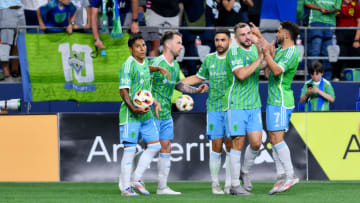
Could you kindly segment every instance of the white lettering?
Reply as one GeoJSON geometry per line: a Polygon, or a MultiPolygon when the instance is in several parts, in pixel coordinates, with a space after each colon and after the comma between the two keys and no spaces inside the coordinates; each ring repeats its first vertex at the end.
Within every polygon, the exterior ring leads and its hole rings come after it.
{"type": "Polygon", "coordinates": [[[96,136],[96,137],[92,146],[86,162],[91,162],[94,156],[104,156],[107,162],[111,162],[110,156],[101,137],[102,136],[96,136]],[[101,151],[96,151],[96,149],[99,144],[101,151]]]}

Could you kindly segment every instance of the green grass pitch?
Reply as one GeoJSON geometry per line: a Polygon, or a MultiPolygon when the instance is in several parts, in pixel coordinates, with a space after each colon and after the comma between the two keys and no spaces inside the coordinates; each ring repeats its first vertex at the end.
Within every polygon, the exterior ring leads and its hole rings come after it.
{"type": "Polygon", "coordinates": [[[233,202],[287,202],[289,203],[302,202],[360,202],[360,182],[343,182],[317,181],[301,182],[286,192],[270,196],[266,193],[272,188],[273,182],[253,182],[254,188],[252,192],[255,195],[249,196],[213,195],[211,195],[211,182],[170,182],[168,185],[175,190],[183,192],[182,195],[177,196],[163,195],[165,196],[155,195],[157,183],[152,181],[145,184],[151,194],[150,196],[128,197],[122,197],[117,187],[117,183],[90,182],[72,183],[68,182],[54,183],[0,183],[0,202],[57,202],[61,203],[80,202],[139,202],[143,203],[156,202],[164,202],[168,203],[181,202],[194,202],[199,203],[203,202],[207,203],[214,202],[218,203],[233,202]]]}

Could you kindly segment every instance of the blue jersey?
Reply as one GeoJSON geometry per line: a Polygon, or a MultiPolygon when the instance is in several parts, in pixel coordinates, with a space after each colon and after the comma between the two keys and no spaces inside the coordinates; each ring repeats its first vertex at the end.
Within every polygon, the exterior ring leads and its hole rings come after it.
{"type": "Polygon", "coordinates": [[[45,25],[45,26],[54,27],[65,27],[69,25],[68,20],[72,16],[73,16],[76,11],[76,7],[70,2],[69,5],[64,5],[64,8],[60,9],[58,4],[58,0],[53,0],[48,3],[40,7],[40,12],[45,25]]]}

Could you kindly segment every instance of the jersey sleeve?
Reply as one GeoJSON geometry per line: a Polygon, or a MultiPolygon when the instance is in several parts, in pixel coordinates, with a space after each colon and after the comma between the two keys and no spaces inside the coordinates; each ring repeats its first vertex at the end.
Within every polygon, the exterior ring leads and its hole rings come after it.
{"type": "Polygon", "coordinates": [[[330,82],[329,81],[328,86],[327,84],[325,90],[324,88],[325,93],[329,94],[330,95],[335,99],[335,93],[333,88],[330,82]]]}
{"type": "Polygon", "coordinates": [[[130,89],[131,85],[131,81],[130,76],[131,65],[130,63],[126,63],[121,67],[120,72],[120,80],[119,89],[124,89],[126,88],[130,89]]]}
{"type": "Polygon", "coordinates": [[[299,55],[295,48],[293,47],[288,49],[286,54],[285,55],[278,63],[278,64],[283,71],[284,72],[285,72],[294,67],[293,64],[299,56],[299,55]]]}
{"type": "Polygon", "coordinates": [[[307,90],[307,83],[305,83],[301,90],[301,94],[300,97],[304,96],[307,90]]]}
{"type": "Polygon", "coordinates": [[[209,79],[209,70],[208,68],[210,64],[209,63],[208,57],[206,57],[199,70],[197,73],[197,76],[202,79],[205,80],[205,79],[209,79]]]}
{"type": "Polygon", "coordinates": [[[45,19],[44,19],[48,13],[53,7],[52,2],[50,2],[42,6],[40,6],[40,12],[44,22],[45,21],[47,20],[45,19]]]}

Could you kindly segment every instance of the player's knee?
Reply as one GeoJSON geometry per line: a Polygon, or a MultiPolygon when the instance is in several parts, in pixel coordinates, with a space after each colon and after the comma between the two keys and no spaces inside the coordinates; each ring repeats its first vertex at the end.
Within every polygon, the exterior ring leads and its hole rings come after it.
{"type": "Polygon", "coordinates": [[[260,149],[261,145],[261,140],[260,142],[252,143],[250,145],[251,149],[255,151],[258,151],[260,149]]]}

